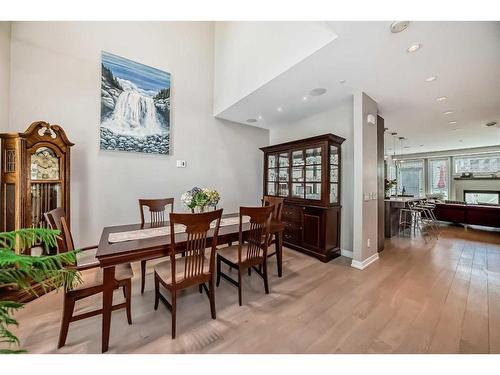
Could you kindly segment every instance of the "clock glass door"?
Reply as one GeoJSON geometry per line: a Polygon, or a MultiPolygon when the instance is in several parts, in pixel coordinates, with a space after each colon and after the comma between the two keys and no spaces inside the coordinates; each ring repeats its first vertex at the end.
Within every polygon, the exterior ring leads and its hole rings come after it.
{"type": "Polygon", "coordinates": [[[60,171],[61,160],[51,148],[45,147],[39,147],[31,156],[30,164],[31,214],[31,227],[45,227],[46,225],[43,214],[62,205],[61,182],[61,169],[60,171]]]}

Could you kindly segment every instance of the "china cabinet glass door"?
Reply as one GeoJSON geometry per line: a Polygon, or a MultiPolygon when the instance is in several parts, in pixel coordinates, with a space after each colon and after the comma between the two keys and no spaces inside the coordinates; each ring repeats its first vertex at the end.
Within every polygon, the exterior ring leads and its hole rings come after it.
{"type": "Polygon", "coordinates": [[[321,147],[316,147],[314,148],[309,148],[305,150],[305,199],[317,200],[321,200],[321,164],[322,162],[321,147]]]}
{"type": "Polygon", "coordinates": [[[277,189],[278,173],[277,164],[278,166],[277,159],[277,155],[269,155],[268,157],[267,168],[267,194],[270,195],[277,195],[277,189]]]}
{"type": "Polygon", "coordinates": [[[291,194],[292,198],[305,198],[305,165],[304,154],[303,150],[296,150],[292,152],[292,190],[291,194]]]}
{"type": "Polygon", "coordinates": [[[288,197],[289,195],[289,153],[280,153],[278,157],[278,196],[283,197],[288,197]]]}
{"type": "Polygon", "coordinates": [[[329,163],[330,169],[330,194],[329,201],[331,204],[335,204],[339,203],[338,201],[339,171],[339,160],[338,149],[335,145],[330,145],[330,159],[329,163]]]}
{"type": "Polygon", "coordinates": [[[274,154],[268,155],[267,166],[267,194],[276,196],[287,197],[289,196],[289,157],[288,153],[282,153],[278,154],[274,154]]]}

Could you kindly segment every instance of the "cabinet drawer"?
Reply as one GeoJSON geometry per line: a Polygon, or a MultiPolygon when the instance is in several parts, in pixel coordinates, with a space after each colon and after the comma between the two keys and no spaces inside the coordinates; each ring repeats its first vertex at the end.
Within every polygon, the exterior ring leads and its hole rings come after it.
{"type": "Polygon", "coordinates": [[[298,231],[290,230],[285,229],[285,230],[283,234],[283,241],[286,242],[296,244],[300,244],[300,234],[298,231]]]}
{"type": "Polygon", "coordinates": [[[285,231],[296,232],[301,232],[299,231],[303,228],[300,225],[300,223],[292,221],[283,221],[283,223],[285,226],[285,231]]]}
{"type": "Polygon", "coordinates": [[[286,221],[300,223],[301,219],[301,208],[297,206],[285,205],[284,205],[282,213],[282,217],[283,221],[286,221]]]}

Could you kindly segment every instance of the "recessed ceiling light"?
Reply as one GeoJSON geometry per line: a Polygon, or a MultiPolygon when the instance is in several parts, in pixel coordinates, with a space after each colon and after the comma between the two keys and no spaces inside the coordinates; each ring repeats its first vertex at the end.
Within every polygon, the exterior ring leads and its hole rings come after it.
{"type": "Polygon", "coordinates": [[[423,45],[416,43],[418,44],[414,44],[407,48],[407,52],[410,53],[412,53],[418,51],[422,46],[423,45]]]}
{"type": "Polygon", "coordinates": [[[260,116],[259,114],[258,119],[261,120],[262,118],[261,114],[260,116]]]}
{"type": "Polygon", "coordinates": [[[455,113],[452,111],[447,111],[442,114],[446,115],[449,115],[455,113]]]}
{"type": "Polygon", "coordinates": [[[346,83],[346,81],[347,80],[343,79],[338,82],[342,84],[346,83]]]}
{"type": "Polygon", "coordinates": [[[423,147],[425,145],[421,144],[420,143],[419,147],[423,147]]]}
{"type": "Polygon", "coordinates": [[[440,102],[441,101],[447,100],[449,98],[445,96],[442,96],[437,98],[436,97],[436,101],[440,102]]]}
{"type": "Polygon", "coordinates": [[[245,121],[249,123],[253,123],[257,122],[257,119],[251,118],[252,119],[248,119],[245,121]]]}
{"type": "Polygon", "coordinates": [[[398,33],[404,31],[408,26],[410,22],[411,21],[396,21],[391,24],[390,29],[392,33],[398,33]]]}
{"type": "Polygon", "coordinates": [[[307,101],[308,100],[307,96],[304,96],[302,99],[303,101],[307,101]]]}
{"type": "Polygon", "coordinates": [[[436,80],[438,78],[435,76],[431,76],[427,78],[424,80],[427,82],[432,82],[436,80]]]}
{"type": "Polygon", "coordinates": [[[405,146],[402,148],[406,149],[410,148],[410,146],[405,146]]]}
{"type": "Polygon", "coordinates": [[[458,142],[463,142],[463,140],[461,139],[459,139],[458,142]]]}
{"type": "Polygon", "coordinates": [[[310,91],[310,95],[313,96],[320,96],[326,93],[328,91],[324,88],[315,88],[310,91]]]}
{"type": "Polygon", "coordinates": [[[282,107],[278,107],[277,110],[279,112],[283,111],[282,110],[282,107]]]}
{"type": "Polygon", "coordinates": [[[449,121],[448,124],[452,125],[457,124],[457,121],[449,121]]]}
{"type": "Polygon", "coordinates": [[[490,122],[486,124],[485,125],[485,126],[490,127],[497,125],[497,122],[495,121],[491,122],[490,122]]]}
{"type": "Polygon", "coordinates": [[[463,129],[459,128],[455,128],[453,129],[449,130],[451,131],[460,131],[463,129]]]}

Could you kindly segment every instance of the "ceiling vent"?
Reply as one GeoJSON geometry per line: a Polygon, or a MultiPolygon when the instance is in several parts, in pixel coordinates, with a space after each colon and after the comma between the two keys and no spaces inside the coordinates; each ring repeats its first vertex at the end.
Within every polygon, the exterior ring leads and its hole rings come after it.
{"type": "Polygon", "coordinates": [[[391,24],[390,29],[392,33],[398,33],[403,31],[406,30],[410,22],[411,21],[396,21],[391,24]]]}
{"type": "Polygon", "coordinates": [[[312,89],[309,94],[312,96],[320,96],[326,93],[328,91],[324,88],[314,88],[316,89],[312,89]]]}

